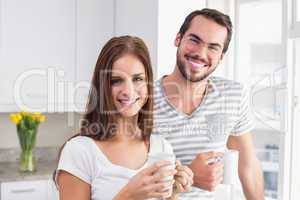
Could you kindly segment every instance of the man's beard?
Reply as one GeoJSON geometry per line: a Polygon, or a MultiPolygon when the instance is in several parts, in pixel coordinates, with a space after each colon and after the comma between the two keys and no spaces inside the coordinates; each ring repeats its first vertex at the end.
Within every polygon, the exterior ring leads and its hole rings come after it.
{"type": "Polygon", "coordinates": [[[198,77],[193,77],[187,73],[186,68],[184,64],[180,58],[179,53],[178,51],[177,54],[177,58],[176,63],[181,74],[185,79],[191,82],[199,82],[207,78],[214,70],[210,72],[205,73],[198,77]]]}

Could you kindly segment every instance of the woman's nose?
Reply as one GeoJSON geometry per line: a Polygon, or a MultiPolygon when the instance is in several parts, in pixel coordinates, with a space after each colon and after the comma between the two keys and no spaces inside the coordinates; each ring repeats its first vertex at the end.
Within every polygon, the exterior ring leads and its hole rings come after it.
{"type": "Polygon", "coordinates": [[[125,96],[129,97],[133,95],[131,94],[134,94],[135,89],[134,88],[134,83],[133,85],[132,81],[126,81],[121,89],[121,93],[125,96]]]}

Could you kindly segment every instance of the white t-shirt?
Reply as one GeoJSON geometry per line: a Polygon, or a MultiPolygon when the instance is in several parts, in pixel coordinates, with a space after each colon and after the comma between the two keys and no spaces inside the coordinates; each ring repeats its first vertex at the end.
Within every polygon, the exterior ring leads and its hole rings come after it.
{"type": "MultiPolygon", "coordinates": [[[[62,151],[57,170],[56,172],[63,170],[79,178],[85,182],[91,185],[91,200],[111,200],[128,182],[130,178],[149,165],[147,161],[140,169],[134,170],[121,166],[112,163],[105,155],[97,145],[91,138],[84,136],[77,136],[66,143],[66,144],[62,151]]],[[[148,154],[152,154],[164,152],[173,154],[173,150],[170,144],[159,135],[151,135],[150,140],[150,150],[148,154]]]]}

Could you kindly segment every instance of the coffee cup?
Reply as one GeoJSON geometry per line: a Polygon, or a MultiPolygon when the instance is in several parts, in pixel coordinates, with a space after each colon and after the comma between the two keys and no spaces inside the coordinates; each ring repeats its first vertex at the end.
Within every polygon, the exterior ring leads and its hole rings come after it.
{"type": "MultiPolygon", "coordinates": [[[[175,169],[176,165],[175,166],[175,161],[176,159],[174,154],[161,152],[159,153],[149,154],[147,163],[150,165],[154,164],[155,162],[165,160],[170,161],[171,164],[160,168],[157,173],[159,173],[166,170],[171,170],[175,169]]],[[[168,191],[168,196],[166,197],[170,197],[172,195],[173,187],[174,186],[169,186],[171,187],[166,190],[162,192],[164,192],[168,191]]],[[[168,182],[173,180],[174,178],[174,176],[168,176],[163,179],[164,182],[168,182]]]]}
{"type": "Polygon", "coordinates": [[[238,181],[238,168],[239,152],[236,150],[229,149],[224,152],[224,153],[222,161],[223,161],[224,165],[224,171],[223,184],[233,185],[237,185],[238,181]]]}

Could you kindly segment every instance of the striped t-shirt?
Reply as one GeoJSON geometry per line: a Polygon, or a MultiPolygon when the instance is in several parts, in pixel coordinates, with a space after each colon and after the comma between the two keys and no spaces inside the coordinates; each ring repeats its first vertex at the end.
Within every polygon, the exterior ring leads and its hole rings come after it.
{"type": "MultiPolygon", "coordinates": [[[[253,126],[253,121],[250,113],[248,92],[241,84],[233,81],[217,77],[210,77],[207,84],[204,97],[199,107],[189,115],[179,111],[170,103],[164,93],[161,79],[155,82],[154,89],[154,124],[153,133],[162,135],[165,139],[169,141],[173,147],[176,158],[180,160],[185,165],[190,164],[197,154],[201,152],[214,151],[218,151],[225,152],[227,139],[230,135],[234,136],[238,136],[251,130],[253,126]]],[[[191,192],[181,194],[180,199],[192,200],[193,199],[213,199],[214,193],[206,191],[193,187],[191,192]]]]}

